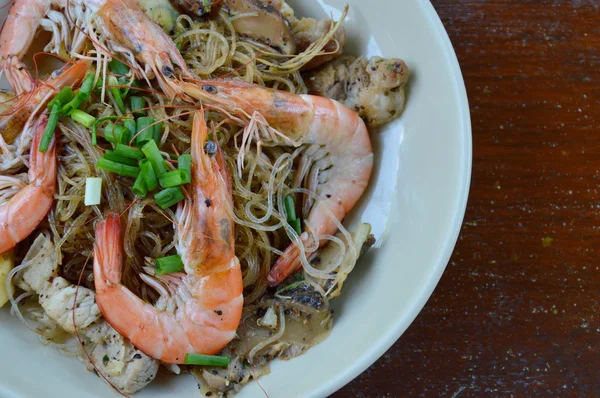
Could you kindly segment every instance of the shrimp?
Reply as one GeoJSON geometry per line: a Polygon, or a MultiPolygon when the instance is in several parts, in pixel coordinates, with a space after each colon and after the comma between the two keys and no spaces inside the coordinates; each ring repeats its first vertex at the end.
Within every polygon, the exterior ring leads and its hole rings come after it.
{"type": "Polygon", "coordinates": [[[123,240],[119,215],[111,214],[96,226],[94,273],[97,302],[107,321],[121,334],[130,340],[139,349],[151,357],[167,363],[182,364],[187,353],[215,354],[227,345],[235,336],[241,317],[243,305],[243,289],[241,268],[234,251],[234,223],[230,215],[232,200],[230,177],[220,151],[213,155],[204,151],[204,147],[208,140],[208,134],[202,110],[195,114],[192,135],[192,177],[191,198],[178,208],[176,230],[177,239],[176,246],[184,264],[185,273],[170,275],[162,280],[172,282],[170,297],[163,294],[154,307],[130,292],[121,282],[123,259],[123,240]]]}
{"type": "Polygon", "coordinates": [[[48,122],[48,117],[46,113],[41,115],[36,124],[34,134],[30,157],[29,184],[8,201],[0,206],[0,254],[7,252],[32,233],[46,216],[50,209],[54,200],[53,196],[56,190],[57,170],[57,161],[55,144],[53,138],[46,153],[39,152],[38,148],[48,122]]]}
{"type": "Polygon", "coordinates": [[[304,249],[304,254],[298,245],[292,243],[278,259],[267,280],[274,286],[301,267],[302,257],[306,258],[327,241],[321,238],[317,246],[311,236],[333,235],[338,229],[339,223],[358,201],[368,186],[373,166],[373,153],[369,134],[365,124],[358,114],[335,100],[309,95],[298,95],[240,82],[204,81],[192,83],[183,82],[183,91],[192,98],[216,105],[228,112],[242,117],[259,111],[269,124],[287,139],[287,145],[312,145],[302,163],[302,173],[307,174],[311,161],[316,161],[310,171],[308,188],[317,194],[319,199],[305,214],[304,230],[300,236],[304,249]]]}
{"type": "Polygon", "coordinates": [[[0,34],[0,67],[6,76],[9,83],[17,95],[31,91],[35,88],[35,83],[26,66],[21,61],[29,49],[39,28],[52,32],[52,40],[44,50],[58,54],[61,50],[61,46],[71,51],[70,28],[67,18],[60,12],[52,8],[52,6],[60,7],[65,1],[53,0],[16,0],[10,10],[8,16],[0,34]]]}
{"type": "Polygon", "coordinates": [[[28,50],[39,27],[52,32],[52,39],[45,50],[58,54],[63,46],[72,57],[82,58],[80,53],[89,37],[97,52],[112,58],[114,53],[123,54],[139,78],[150,79],[156,77],[162,90],[171,98],[181,94],[179,87],[172,80],[175,76],[174,64],[180,68],[184,75],[190,77],[185,61],[168,35],[141,9],[136,0],[16,0],[11,9],[10,14],[0,36],[0,65],[6,74],[10,84],[19,93],[33,90],[34,82],[26,68],[20,60],[28,50]],[[140,66],[137,61],[141,62],[145,67],[140,66]]]}
{"type": "Polygon", "coordinates": [[[0,134],[6,143],[12,144],[16,139],[24,130],[27,123],[39,107],[45,105],[52,95],[58,93],[64,86],[76,86],[82,81],[90,64],[88,60],[82,60],[73,64],[67,65],[63,69],[55,71],[44,83],[35,88],[31,93],[24,95],[9,109],[4,113],[0,115],[0,134]]]}
{"type": "Polygon", "coordinates": [[[109,50],[123,54],[138,76],[147,79],[156,77],[163,92],[172,98],[183,93],[177,84],[172,80],[175,76],[174,64],[180,68],[184,75],[191,76],[183,58],[175,44],[163,30],[143,11],[135,0],[67,0],[68,4],[73,4],[84,10],[84,25],[98,51],[106,53],[100,41],[104,41],[109,50]],[[96,36],[95,30],[97,27],[101,33],[102,39],[96,36]],[[144,64],[144,68],[138,65],[137,60],[144,64]]]}

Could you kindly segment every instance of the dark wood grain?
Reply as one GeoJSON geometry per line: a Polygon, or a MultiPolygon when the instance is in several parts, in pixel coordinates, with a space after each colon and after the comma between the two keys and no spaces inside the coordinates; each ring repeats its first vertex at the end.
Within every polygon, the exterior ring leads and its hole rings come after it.
{"type": "Polygon", "coordinates": [[[426,307],[406,333],[375,365],[333,397],[463,397],[600,396],[600,171],[600,0],[433,0],[434,5],[443,20],[457,52],[465,78],[472,113],[474,148],[473,180],[468,210],[456,250],[440,283],[426,307]]]}

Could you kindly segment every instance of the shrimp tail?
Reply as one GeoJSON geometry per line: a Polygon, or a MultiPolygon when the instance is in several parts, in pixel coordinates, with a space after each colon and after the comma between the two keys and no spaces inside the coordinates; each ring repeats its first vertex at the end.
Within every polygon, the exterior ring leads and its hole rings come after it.
{"type": "MultiPolygon", "coordinates": [[[[97,264],[103,264],[103,267],[98,267],[98,275],[105,281],[110,284],[117,284],[121,282],[122,272],[123,249],[121,228],[119,216],[116,214],[109,214],[105,221],[99,223],[96,229],[96,244],[94,252],[94,256],[98,258],[97,264]]],[[[96,272],[96,266],[94,271],[96,272]]]]}
{"type": "Polygon", "coordinates": [[[301,259],[300,261],[301,252],[299,247],[292,244],[287,247],[283,255],[280,256],[271,270],[267,277],[270,286],[276,286],[285,280],[289,276],[301,268],[301,259]]]}

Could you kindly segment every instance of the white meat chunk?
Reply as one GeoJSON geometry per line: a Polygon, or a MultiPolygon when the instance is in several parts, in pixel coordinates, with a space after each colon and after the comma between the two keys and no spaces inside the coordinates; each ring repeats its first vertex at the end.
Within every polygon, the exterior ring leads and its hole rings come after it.
{"type": "Polygon", "coordinates": [[[342,56],[305,76],[306,83],[311,94],[332,98],[341,102],[358,113],[370,127],[383,125],[398,117],[402,112],[405,106],[405,89],[410,73],[409,69],[404,61],[395,58],[389,59],[374,57],[370,59],[342,56]]]}
{"type": "MultiPolygon", "coordinates": [[[[84,333],[86,337],[96,344],[91,356],[97,369],[118,389],[125,394],[133,394],[142,389],[156,377],[160,362],[148,356],[136,348],[105,321],[103,320],[87,328],[84,333]]],[[[87,369],[94,370],[91,362],[87,369]]]]}
{"type": "Polygon", "coordinates": [[[60,276],[53,279],[49,288],[39,295],[39,302],[47,315],[66,331],[70,333],[75,333],[75,326],[78,330],[83,330],[102,317],[102,315],[95,301],[95,293],[89,289],[80,286],[79,288],[60,276]]]}
{"type": "Polygon", "coordinates": [[[143,388],[155,378],[160,362],[151,358],[134,347],[131,342],[122,336],[103,319],[99,308],[95,301],[95,292],[82,286],[78,288],[67,280],[59,276],[55,247],[50,238],[44,234],[40,234],[33,243],[21,264],[29,263],[22,277],[17,281],[17,285],[23,289],[37,293],[39,302],[47,315],[66,331],[73,334],[77,331],[81,337],[90,341],[94,348],[90,354],[94,363],[87,364],[89,370],[97,370],[109,380],[111,384],[126,394],[133,394],[143,388]]]}

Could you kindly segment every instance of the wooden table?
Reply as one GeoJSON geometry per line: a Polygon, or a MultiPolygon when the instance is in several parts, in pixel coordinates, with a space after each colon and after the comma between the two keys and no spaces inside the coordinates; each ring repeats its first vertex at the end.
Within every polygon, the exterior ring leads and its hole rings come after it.
{"type": "Polygon", "coordinates": [[[459,243],[440,283],[422,313],[393,347],[372,367],[333,397],[499,397],[600,396],[600,124],[600,0],[433,0],[434,5],[449,32],[462,67],[471,106],[474,147],[473,177],[469,203],[459,243]]]}

